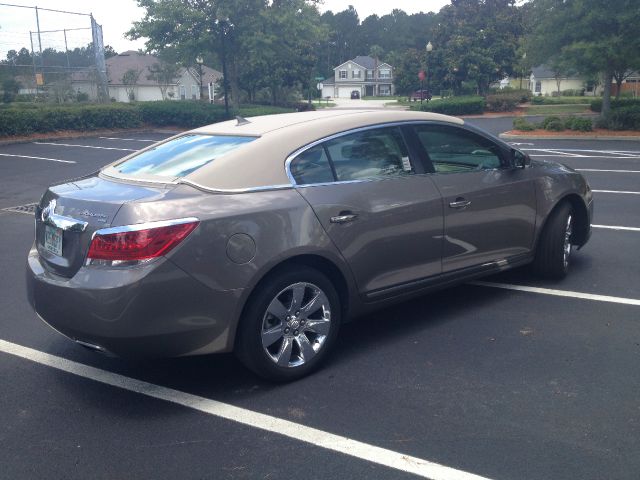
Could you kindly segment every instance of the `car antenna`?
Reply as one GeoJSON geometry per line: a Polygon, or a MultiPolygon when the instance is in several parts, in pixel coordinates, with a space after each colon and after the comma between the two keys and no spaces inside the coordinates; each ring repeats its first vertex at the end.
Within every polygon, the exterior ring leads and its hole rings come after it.
{"type": "Polygon", "coordinates": [[[250,121],[243,117],[238,115],[238,116],[235,117],[237,121],[237,122],[236,126],[240,126],[252,123],[250,121]]]}

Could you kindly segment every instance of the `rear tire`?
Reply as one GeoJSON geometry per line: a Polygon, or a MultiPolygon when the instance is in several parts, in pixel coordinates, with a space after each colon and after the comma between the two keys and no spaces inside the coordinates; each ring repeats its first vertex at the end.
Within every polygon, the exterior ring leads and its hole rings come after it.
{"type": "Polygon", "coordinates": [[[261,282],[248,304],[239,327],[235,353],[245,366],[260,376],[269,380],[283,382],[292,381],[307,375],[317,368],[326,357],[334,343],[339,329],[341,308],[339,296],[330,280],[320,271],[302,265],[288,267],[271,275],[261,282]]]}
{"type": "Polygon", "coordinates": [[[553,279],[561,279],[566,277],[569,269],[572,247],[574,221],[575,217],[571,205],[565,202],[556,207],[552,212],[548,218],[539,240],[533,264],[534,273],[544,278],[553,279]]]}

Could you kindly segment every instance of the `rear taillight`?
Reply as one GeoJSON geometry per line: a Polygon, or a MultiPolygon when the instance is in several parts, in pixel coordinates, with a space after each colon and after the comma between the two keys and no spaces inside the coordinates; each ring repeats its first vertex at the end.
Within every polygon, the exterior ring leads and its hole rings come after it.
{"type": "Polygon", "coordinates": [[[105,265],[123,264],[133,264],[159,257],[166,254],[174,248],[190,234],[199,224],[198,219],[185,219],[109,228],[96,231],[91,242],[87,256],[87,264],[99,264],[105,265]]]}

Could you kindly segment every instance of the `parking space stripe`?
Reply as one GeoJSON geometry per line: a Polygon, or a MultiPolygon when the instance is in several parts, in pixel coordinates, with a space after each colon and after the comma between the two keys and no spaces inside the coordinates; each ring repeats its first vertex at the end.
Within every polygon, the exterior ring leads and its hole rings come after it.
{"type": "Polygon", "coordinates": [[[97,137],[100,139],[110,140],[129,141],[146,142],[151,143],[156,142],[161,140],[136,139],[125,138],[107,137],[97,137]]]}
{"type": "Polygon", "coordinates": [[[365,443],[286,420],[203,397],[190,394],[86,365],[0,339],[0,351],[20,358],[101,383],[157,399],[166,401],[211,415],[245,425],[281,435],[322,448],[380,465],[433,480],[490,480],[484,477],[365,443]]]}
{"type": "Polygon", "coordinates": [[[76,147],[96,149],[106,150],[110,150],[127,151],[132,152],[139,151],[136,149],[130,149],[111,147],[104,147],[94,146],[75,144],[68,144],[49,142],[33,142],[33,144],[42,145],[60,146],[67,147],[76,147]]]}
{"type": "Polygon", "coordinates": [[[600,169],[575,169],[576,171],[593,172],[601,172],[620,173],[640,173],[640,170],[620,170],[600,169]]]}
{"type": "Polygon", "coordinates": [[[48,161],[64,163],[74,164],[77,162],[73,161],[66,160],[47,158],[43,157],[31,156],[22,155],[10,154],[0,153],[0,156],[11,157],[23,158],[32,159],[44,160],[48,161]]]}
{"type": "Polygon", "coordinates": [[[640,231],[640,227],[629,227],[621,226],[601,225],[597,225],[591,224],[592,228],[609,229],[613,230],[634,231],[640,231]]]}
{"type": "Polygon", "coordinates": [[[625,191],[607,190],[592,190],[592,192],[599,193],[603,193],[622,194],[627,194],[640,195],[640,192],[632,191],[625,191]]]}
{"type": "Polygon", "coordinates": [[[548,295],[581,299],[604,302],[632,305],[640,306],[640,299],[635,299],[602,295],[584,293],[580,292],[543,288],[493,282],[479,281],[468,282],[471,285],[496,288],[548,295]]]}

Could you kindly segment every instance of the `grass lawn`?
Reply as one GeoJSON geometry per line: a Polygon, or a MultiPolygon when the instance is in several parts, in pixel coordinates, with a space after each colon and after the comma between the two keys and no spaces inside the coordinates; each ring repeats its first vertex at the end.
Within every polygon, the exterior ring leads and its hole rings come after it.
{"type": "Polygon", "coordinates": [[[337,103],[329,102],[325,101],[327,100],[312,100],[312,103],[316,109],[320,108],[335,107],[337,103]]]}
{"type": "Polygon", "coordinates": [[[530,106],[525,109],[525,114],[530,115],[544,115],[565,114],[586,113],[590,113],[589,104],[575,104],[573,105],[534,105],[530,106]]]}

